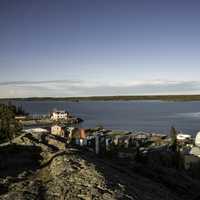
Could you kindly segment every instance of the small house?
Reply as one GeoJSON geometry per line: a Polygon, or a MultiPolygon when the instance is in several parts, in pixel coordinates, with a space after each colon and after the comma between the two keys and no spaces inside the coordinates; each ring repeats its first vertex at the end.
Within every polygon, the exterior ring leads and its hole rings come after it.
{"type": "Polygon", "coordinates": [[[65,136],[65,132],[64,127],[57,125],[55,125],[51,127],[51,134],[54,135],[60,136],[64,137],[65,136]]]}
{"type": "Polygon", "coordinates": [[[48,130],[43,128],[33,128],[31,129],[27,129],[23,131],[26,133],[32,133],[30,134],[35,133],[48,133],[48,130]]]}

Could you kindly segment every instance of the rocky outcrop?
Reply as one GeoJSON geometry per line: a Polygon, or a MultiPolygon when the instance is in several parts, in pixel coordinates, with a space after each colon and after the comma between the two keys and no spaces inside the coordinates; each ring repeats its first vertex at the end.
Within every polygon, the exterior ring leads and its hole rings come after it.
{"type": "Polygon", "coordinates": [[[39,200],[70,200],[115,200],[119,199],[126,200],[186,200],[192,199],[194,193],[198,197],[198,192],[200,188],[200,182],[189,178],[183,173],[179,173],[171,169],[152,169],[137,163],[130,163],[126,160],[112,160],[98,157],[87,151],[66,147],[64,139],[44,134],[24,134],[13,141],[16,145],[0,145],[0,200],[39,200]]]}

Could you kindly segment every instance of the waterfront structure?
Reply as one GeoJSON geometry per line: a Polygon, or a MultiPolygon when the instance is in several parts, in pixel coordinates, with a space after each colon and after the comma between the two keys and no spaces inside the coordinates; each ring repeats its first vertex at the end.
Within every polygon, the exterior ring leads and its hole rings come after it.
{"type": "Polygon", "coordinates": [[[58,125],[55,125],[51,127],[51,134],[54,135],[60,136],[64,137],[65,133],[64,128],[63,127],[58,125]]]}
{"type": "Polygon", "coordinates": [[[199,147],[200,147],[200,132],[198,132],[195,139],[195,145],[199,147]]]}
{"type": "Polygon", "coordinates": [[[23,131],[26,133],[48,133],[48,130],[43,128],[31,128],[33,129],[27,129],[23,131]]]}
{"type": "Polygon", "coordinates": [[[65,111],[56,111],[52,113],[51,118],[51,119],[56,121],[61,120],[67,120],[69,117],[69,113],[65,111]]]}
{"type": "Polygon", "coordinates": [[[28,117],[24,116],[15,116],[15,120],[21,121],[26,119],[28,117]]]}
{"type": "Polygon", "coordinates": [[[191,139],[191,135],[185,134],[180,134],[182,133],[178,134],[177,135],[177,140],[183,141],[184,140],[190,140],[191,139]]]}

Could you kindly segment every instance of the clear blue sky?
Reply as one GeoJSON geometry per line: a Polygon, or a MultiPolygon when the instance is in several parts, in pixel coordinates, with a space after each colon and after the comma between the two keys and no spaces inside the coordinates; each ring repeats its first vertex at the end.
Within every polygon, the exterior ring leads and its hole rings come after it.
{"type": "Polygon", "coordinates": [[[199,77],[200,73],[200,1],[196,0],[0,0],[0,97],[57,96],[75,96],[108,95],[168,94],[193,94],[200,93],[199,77]]]}

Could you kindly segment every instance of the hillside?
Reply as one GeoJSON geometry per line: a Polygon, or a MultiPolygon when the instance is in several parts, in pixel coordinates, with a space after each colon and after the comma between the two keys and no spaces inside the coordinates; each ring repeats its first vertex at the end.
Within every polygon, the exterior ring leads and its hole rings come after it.
{"type": "Polygon", "coordinates": [[[27,199],[32,200],[40,199],[49,200],[53,199],[58,200],[70,199],[77,200],[98,200],[102,199],[109,200],[121,199],[128,200],[184,200],[190,199],[197,200],[200,189],[200,181],[192,179],[185,174],[172,169],[158,168],[152,169],[139,163],[130,163],[126,160],[111,160],[107,158],[98,157],[92,153],[87,151],[69,147],[66,148],[64,142],[61,138],[55,138],[51,136],[42,134],[24,134],[13,141],[15,145],[4,144],[0,146],[0,199],[5,200],[23,200],[27,199]]]}

